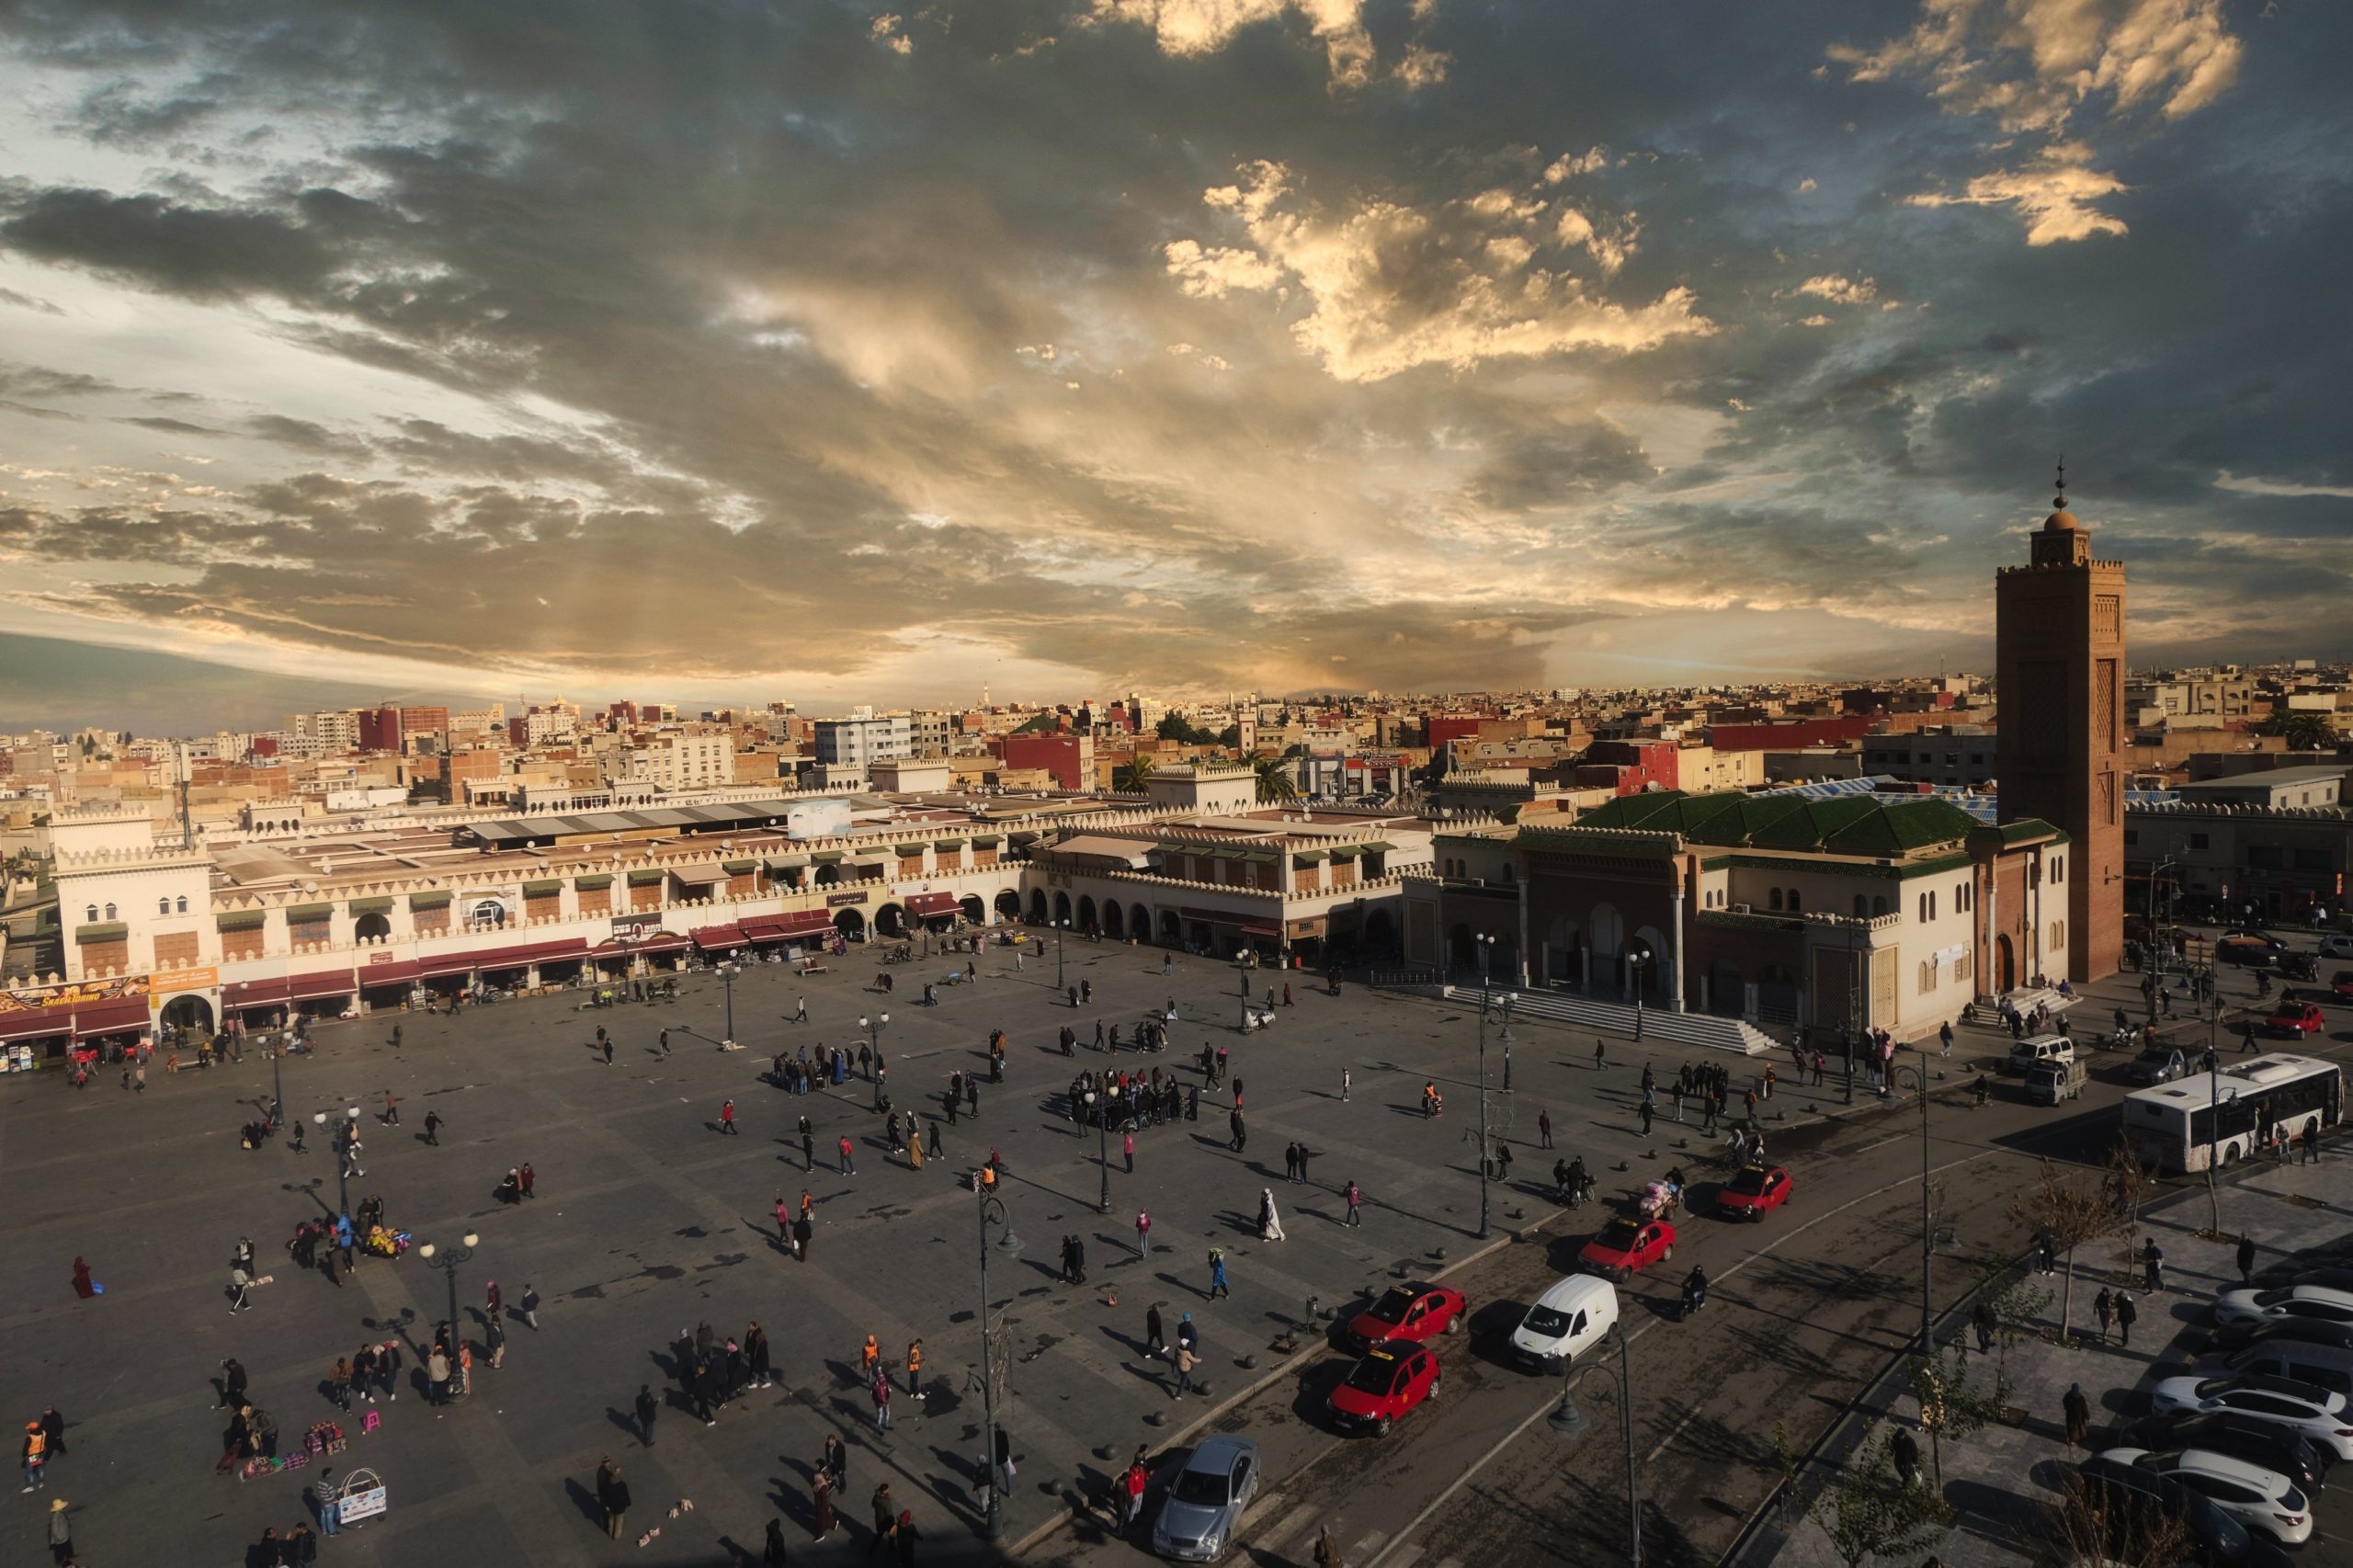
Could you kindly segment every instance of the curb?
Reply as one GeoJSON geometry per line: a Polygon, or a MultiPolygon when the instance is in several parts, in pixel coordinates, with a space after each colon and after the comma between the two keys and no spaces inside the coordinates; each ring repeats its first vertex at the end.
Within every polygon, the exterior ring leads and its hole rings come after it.
{"type": "MultiPolygon", "coordinates": [[[[1200,1415],[1184,1426],[1165,1436],[1154,1448],[1162,1451],[1179,1447],[1222,1416],[1317,1358],[1330,1353],[1328,1343],[1320,1343],[1293,1354],[1224,1401],[1206,1408],[1200,1415]]],[[[1495,1236],[1471,1253],[1424,1278],[1439,1280],[1545,1229],[1555,1216],[1547,1213],[1512,1232],[1495,1236]]],[[[1065,1502],[1051,1517],[1003,1549],[1006,1557],[1021,1557],[1076,1519],[1079,1511],[1065,1502]]]]}

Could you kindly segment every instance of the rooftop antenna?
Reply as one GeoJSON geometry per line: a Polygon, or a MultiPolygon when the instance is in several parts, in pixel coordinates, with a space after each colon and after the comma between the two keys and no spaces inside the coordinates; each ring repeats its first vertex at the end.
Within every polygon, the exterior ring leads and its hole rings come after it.
{"type": "Polygon", "coordinates": [[[2065,486],[2063,454],[2062,454],[2057,463],[2057,488],[2059,493],[2054,498],[2054,509],[2063,510],[2065,506],[2064,490],[2065,486]]]}

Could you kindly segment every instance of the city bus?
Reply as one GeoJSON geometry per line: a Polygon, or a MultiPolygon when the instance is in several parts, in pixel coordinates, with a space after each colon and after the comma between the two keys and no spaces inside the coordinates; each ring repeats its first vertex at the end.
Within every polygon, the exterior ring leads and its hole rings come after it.
{"type": "Polygon", "coordinates": [[[2213,1075],[2195,1071],[2177,1081],[2127,1094],[2122,1103],[2122,1126],[2140,1162],[2168,1171],[2201,1173],[2216,1159],[2222,1165],[2268,1151],[2276,1128],[2284,1127],[2291,1138],[2310,1128],[2333,1126],[2343,1118],[2342,1072],[2335,1062],[2288,1053],[2269,1053],[2222,1069],[2213,1075]]]}

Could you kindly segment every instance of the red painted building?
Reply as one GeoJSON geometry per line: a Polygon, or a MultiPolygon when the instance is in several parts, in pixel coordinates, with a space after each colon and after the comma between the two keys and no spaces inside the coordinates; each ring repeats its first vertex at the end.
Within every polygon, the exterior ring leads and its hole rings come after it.
{"type": "Polygon", "coordinates": [[[1842,745],[1859,741],[1869,731],[1873,720],[1866,715],[1834,718],[1818,718],[1788,722],[1716,725],[1709,733],[1710,743],[1719,753],[1842,745]]]}
{"type": "Polygon", "coordinates": [[[402,710],[396,706],[359,710],[358,723],[358,743],[361,750],[398,752],[402,749],[402,710]]]}
{"type": "Polygon", "coordinates": [[[1596,742],[1588,748],[1585,761],[1576,770],[1576,782],[1590,787],[1610,786],[1618,795],[1638,794],[1649,790],[1678,790],[1678,744],[1672,740],[1652,740],[1596,742]]]}
{"type": "Polygon", "coordinates": [[[1092,789],[1094,764],[1092,738],[1070,733],[1017,733],[1004,737],[1001,756],[1006,769],[1041,768],[1051,775],[1059,788],[1073,790],[1092,789]]]}
{"type": "Polygon", "coordinates": [[[1434,750],[1457,738],[1471,739],[1476,738],[1483,715],[1440,715],[1433,714],[1427,717],[1427,744],[1434,750]]]}

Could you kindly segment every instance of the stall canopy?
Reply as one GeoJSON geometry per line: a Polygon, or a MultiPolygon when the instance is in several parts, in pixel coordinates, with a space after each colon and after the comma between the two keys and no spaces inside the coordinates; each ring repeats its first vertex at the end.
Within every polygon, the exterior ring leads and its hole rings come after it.
{"type": "Polygon", "coordinates": [[[705,952],[730,950],[745,945],[748,939],[745,933],[736,925],[728,924],[693,929],[689,934],[694,946],[705,952]]]}
{"type": "Polygon", "coordinates": [[[415,961],[399,961],[393,963],[363,965],[357,971],[358,980],[363,988],[371,990],[392,986],[407,986],[422,976],[422,965],[415,961]]]}
{"type": "Polygon", "coordinates": [[[108,1034],[145,1029],[150,1022],[148,1000],[145,996],[129,996],[85,1004],[75,1009],[74,1032],[77,1039],[87,1039],[108,1034]]]}
{"type": "Polygon", "coordinates": [[[920,917],[929,917],[956,915],[960,910],[956,894],[941,892],[913,894],[904,901],[904,906],[909,913],[920,917]]]}
{"type": "Polygon", "coordinates": [[[688,937],[667,932],[638,941],[608,940],[590,949],[589,956],[600,961],[622,960],[636,955],[652,955],[685,951],[691,944],[688,937]]]}
{"type": "Polygon", "coordinates": [[[585,937],[502,948],[472,955],[473,967],[482,971],[517,969],[536,964],[585,958],[587,947],[585,937]]]}
{"type": "Polygon", "coordinates": [[[67,1005],[51,1004],[40,1006],[0,1010],[0,1043],[67,1033],[71,1030],[73,1008],[67,1005]]]}
{"type": "Polygon", "coordinates": [[[760,915],[748,917],[737,923],[745,935],[754,942],[784,941],[823,934],[830,934],[834,928],[830,914],[824,910],[809,910],[776,915],[760,915]]]}
{"type": "Polygon", "coordinates": [[[351,970],[346,968],[308,973],[303,975],[232,983],[223,988],[223,1006],[233,1009],[352,994],[355,989],[351,970]]]}

